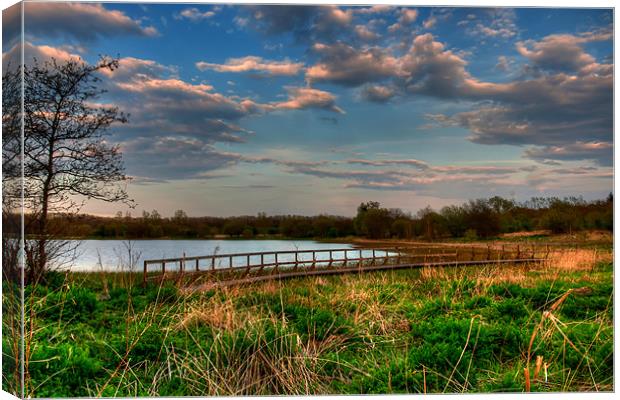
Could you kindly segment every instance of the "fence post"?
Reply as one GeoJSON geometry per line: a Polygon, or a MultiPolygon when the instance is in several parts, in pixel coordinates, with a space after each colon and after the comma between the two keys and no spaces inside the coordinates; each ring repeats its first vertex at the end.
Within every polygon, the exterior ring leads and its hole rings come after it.
{"type": "Polygon", "coordinates": [[[196,272],[199,272],[200,268],[199,270],[199,263],[200,259],[198,258],[196,258],[195,262],[195,266],[196,272]]]}
{"type": "Polygon", "coordinates": [[[517,245],[517,250],[516,259],[520,259],[520,245],[517,245]]]}

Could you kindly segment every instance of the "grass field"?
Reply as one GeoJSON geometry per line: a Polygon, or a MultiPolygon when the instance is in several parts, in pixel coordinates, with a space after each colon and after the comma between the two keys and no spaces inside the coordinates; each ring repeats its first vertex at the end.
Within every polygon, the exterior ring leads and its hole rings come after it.
{"type": "MultiPolygon", "coordinates": [[[[125,274],[56,274],[47,285],[27,289],[27,394],[38,397],[74,396],[147,396],[272,394],[494,392],[552,391],[613,391],[613,268],[610,255],[584,250],[562,253],[545,266],[489,266],[464,269],[432,268],[268,282],[245,287],[226,288],[182,296],[174,285],[141,287],[138,278],[125,274]]],[[[4,387],[9,390],[15,363],[11,363],[10,336],[5,335],[4,387]]]]}

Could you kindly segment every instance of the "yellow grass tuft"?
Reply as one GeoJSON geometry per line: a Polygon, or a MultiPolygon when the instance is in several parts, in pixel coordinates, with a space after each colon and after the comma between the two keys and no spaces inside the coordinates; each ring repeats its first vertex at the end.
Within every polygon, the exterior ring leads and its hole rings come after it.
{"type": "Polygon", "coordinates": [[[233,331],[255,320],[250,313],[241,313],[236,310],[232,301],[232,296],[223,301],[214,297],[206,302],[201,302],[194,304],[186,311],[180,315],[180,320],[175,329],[187,328],[193,326],[201,324],[228,331],[233,331]]]}
{"type": "Polygon", "coordinates": [[[562,249],[564,250],[554,251],[549,254],[548,263],[550,267],[565,271],[592,270],[596,263],[602,259],[596,250],[588,249],[562,249]]]}

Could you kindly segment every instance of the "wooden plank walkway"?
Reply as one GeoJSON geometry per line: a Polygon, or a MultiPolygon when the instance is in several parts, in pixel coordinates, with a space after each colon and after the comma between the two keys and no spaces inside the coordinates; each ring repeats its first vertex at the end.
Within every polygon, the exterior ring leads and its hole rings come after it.
{"type": "Polygon", "coordinates": [[[526,248],[520,245],[495,247],[490,246],[446,247],[431,245],[427,246],[383,248],[349,248],[242,253],[145,260],[143,267],[143,286],[153,281],[175,280],[194,287],[202,288],[259,282],[269,280],[278,280],[306,276],[328,275],[398,269],[445,266],[449,267],[472,266],[494,263],[504,264],[528,263],[545,261],[549,254],[549,247],[531,246],[526,248]]]}

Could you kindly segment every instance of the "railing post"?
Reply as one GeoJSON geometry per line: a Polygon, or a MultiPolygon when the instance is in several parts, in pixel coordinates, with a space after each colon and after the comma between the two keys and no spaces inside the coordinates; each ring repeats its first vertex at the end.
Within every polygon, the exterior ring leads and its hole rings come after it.
{"type": "Polygon", "coordinates": [[[516,259],[520,259],[520,245],[517,245],[517,250],[516,259]]]}
{"type": "Polygon", "coordinates": [[[196,258],[195,263],[195,268],[196,272],[199,272],[200,268],[199,267],[199,263],[200,259],[198,258],[196,258]]]}
{"type": "Polygon", "coordinates": [[[316,252],[314,251],[312,251],[312,259],[313,257],[312,267],[310,268],[315,269],[316,267],[316,252]]]}
{"type": "Polygon", "coordinates": [[[396,263],[399,264],[400,264],[401,257],[400,250],[398,247],[396,247],[397,257],[396,263]]]}
{"type": "Polygon", "coordinates": [[[348,250],[344,250],[344,267],[345,265],[345,268],[348,263],[348,254],[347,256],[348,250]]]}
{"type": "Polygon", "coordinates": [[[294,270],[297,270],[298,268],[298,253],[297,251],[293,254],[295,254],[295,261],[294,270]]]}
{"type": "Polygon", "coordinates": [[[361,268],[363,263],[362,258],[363,260],[363,252],[360,248],[359,253],[359,268],[361,268]]]}
{"type": "Polygon", "coordinates": [[[275,262],[274,263],[275,265],[273,271],[278,271],[278,254],[276,251],[274,254],[274,258],[275,262]]]}
{"type": "Polygon", "coordinates": [[[229,267],[231,273],[233,269],[233,256],[230,256],[229,259],[229,267]]]}
{"type": "Polygon", "coordinates": [[[146,287],[147,283],[147,262],[148,261],[144,260],[143,267],[143,287],[146,287]]]}
{"type": "Polygon", "coordinates": [[[215,257],[214,255],[211,259],[211,268],[213,272],[215,269],[215,257]]]}
{"type": "Polygon", "coordinates": [[[331,250],[329,250],[329,262],[328,267],[329,269],[332,265],[333,261],[333,251],[331,250]]]}

